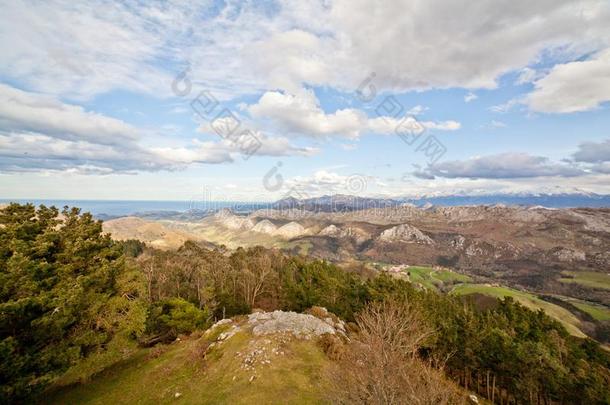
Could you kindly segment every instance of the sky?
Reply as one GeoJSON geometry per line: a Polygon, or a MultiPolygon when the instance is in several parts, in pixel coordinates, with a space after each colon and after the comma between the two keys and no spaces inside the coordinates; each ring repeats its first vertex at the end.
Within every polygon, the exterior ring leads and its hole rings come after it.
{"type": "Polygon", "coordinates": [[[195,1],[0,1],[0,198],[73,199],[270,201],[289,196],[303,198],[332,194],[388,197],[581,192],[610,195],[610,1],[488,0],[477,1],[397,0],[374,2],[361,0],[195,1]]]}

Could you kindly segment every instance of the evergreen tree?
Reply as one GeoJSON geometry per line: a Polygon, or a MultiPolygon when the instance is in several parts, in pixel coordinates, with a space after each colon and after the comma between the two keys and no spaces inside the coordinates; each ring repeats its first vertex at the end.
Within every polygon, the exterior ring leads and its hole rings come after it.
{"type": "Polygon", "coordinates": [[[143,332],[144,308],[139,301],[141,276],[136,272],[129,272],[121,255],[121,248],[113,243],[108,235],[103,235],[101,221],[95,221],[90,214],[81,214],[78,209],[65,207],[61,214],[53,207],[12,204],[0,211],[0,393],[2,400],[21,398],[39,390],[79,360],[99,351],[121,333],[134,337],[143,332]]]}

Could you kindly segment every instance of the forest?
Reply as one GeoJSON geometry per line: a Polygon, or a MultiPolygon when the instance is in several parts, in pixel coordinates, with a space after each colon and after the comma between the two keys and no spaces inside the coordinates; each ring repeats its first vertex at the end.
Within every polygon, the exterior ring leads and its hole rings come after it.
{"type": "Polygon", "coordinates": [[[540,311],[533,312],[509,298],[484,303],[417,288],[405,281],[356,268],[343,269],[331,263],[257,247],[230,251],[222,246],[212,250],[189,241],[176,251],[155,250],[136,240],[116,242],[102,232],[102,223],[78,209],[12,204],[0,210],[0,402],[27,401],[41,394],[58,378],[70,370],[78,370],[84,380],[110,364],[123,348],[135,345],[148,346],[172,341],[179,335],[205,329],[218,320],[260,309],[267,311],[278,309],[301,312],[315,306],[324,307],[353,326],[359,315],[370,303],[401,302],[417,313],[417,319],[432,331],[420,345],[416,355],[420,358],[442,367],[447,376],[461,386],[497,403],[610,403],[610,357],[595,340],[571,337],[563,326],[540,311]]]}

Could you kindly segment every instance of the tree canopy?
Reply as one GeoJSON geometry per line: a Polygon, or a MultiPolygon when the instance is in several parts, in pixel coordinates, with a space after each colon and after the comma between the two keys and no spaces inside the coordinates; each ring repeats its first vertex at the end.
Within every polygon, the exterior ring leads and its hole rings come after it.
{"type": "Polygon", "coordinates": [[[81,214],[77,208],[65,208],[61,213],[53,207],[12,204],[0,211],[0,377],[2,398],[20,398],[35,392],[79,360],[100,350],[119,335],[138,335],[143,331],[144,311],[138,301],[141,291],[137,272],[130,272],[125,264],[120,247],[113,243],[109,236],[102,234],[101,222],[94,220],[90,214],[81,214]]]}

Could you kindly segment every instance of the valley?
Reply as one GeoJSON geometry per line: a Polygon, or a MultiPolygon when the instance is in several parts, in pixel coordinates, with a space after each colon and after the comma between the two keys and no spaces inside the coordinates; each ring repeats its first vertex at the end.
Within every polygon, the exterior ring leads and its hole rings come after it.
{"type": "Polygon", "coordinates": [[[550,209],[538,207],[473,206],[420,208],[407,205],[334,212],[331,206],[309,212],[293,202],[291,207],[282,202],[277,209],[266,209],[237,214],[226,208],[207,216],[191,218],[187,215],[139,218],[129,217],[110,220],[104,223],[104,230],[117,239],[137,239],[162,249],[176,249],[189,239],[210,246],[225,246],[229,249],[259,245],[282,250],[288,253],[332,261],[358,272],[388,271],[392,276],[405,278],[422,288],[463,295],[480,294],[495,297],[511,296],[527,307],[543,310],[564,324],[571,333],[578,336],[589,335],[603,342],[608,342],[607,324],[610,311],[610,209],[550,209]]]}

